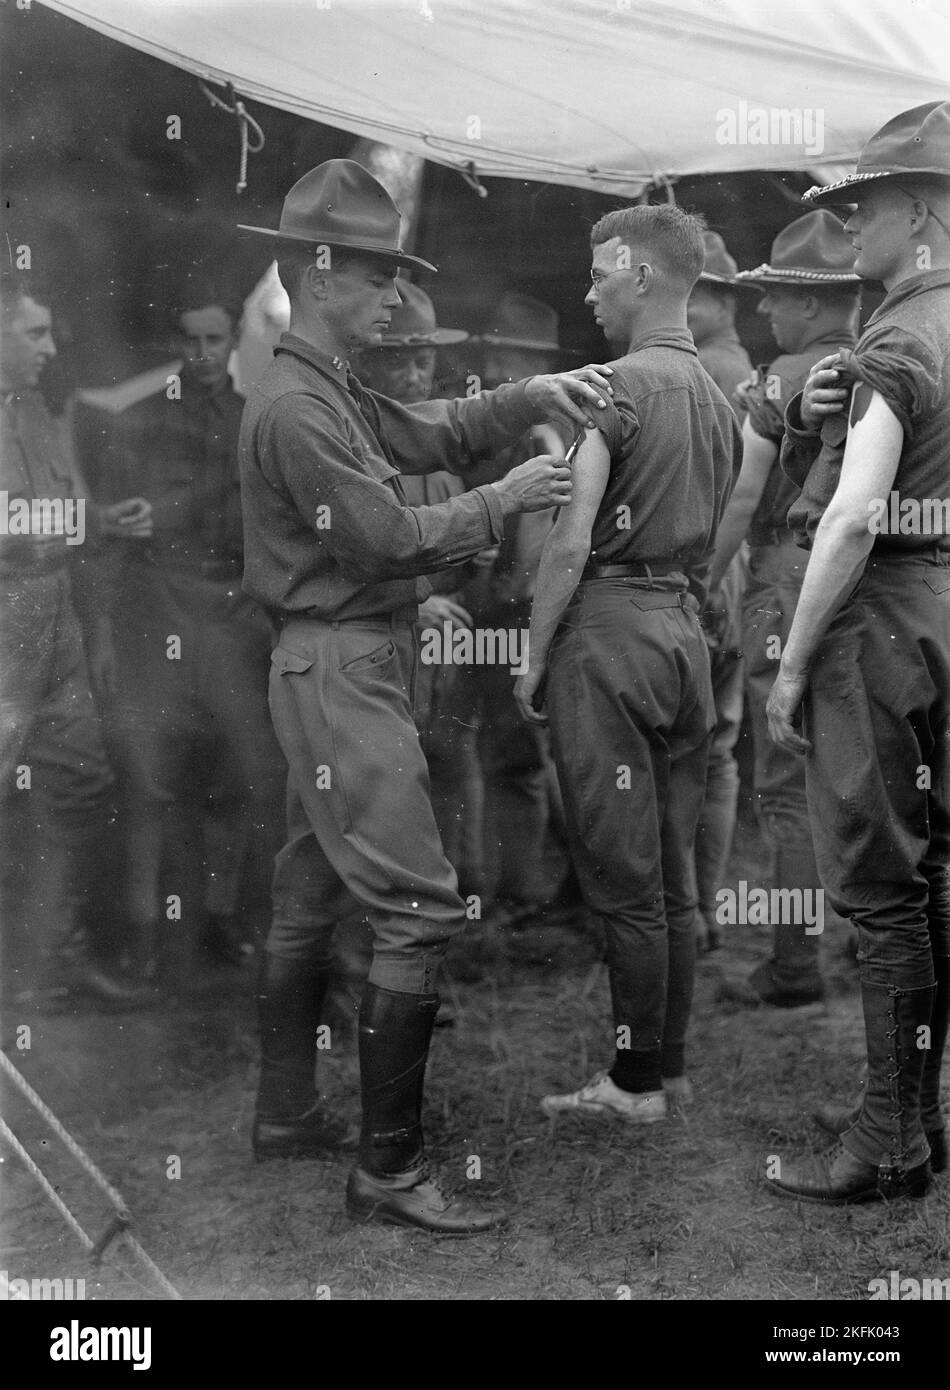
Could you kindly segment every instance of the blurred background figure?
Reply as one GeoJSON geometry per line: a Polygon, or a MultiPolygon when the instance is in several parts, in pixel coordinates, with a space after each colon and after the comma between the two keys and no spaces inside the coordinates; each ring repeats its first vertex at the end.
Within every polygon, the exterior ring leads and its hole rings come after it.
{"type": "Polygon", "coordinates": [[[241,910],[243,897],[267,910],[267,886],[280,833],[286,765],[272,730],[266,695],[272,627],[266,614],[242,593],[243,529],[236,448],[244,400],[233,388],[227,368],[240,325],[241,304],[210,282],[188,283],[171,312],[171,346],[181,370],[142,377],[144,395],[113,416],[85,420],[78,433],[98,455],[94,488],[106,501],[132,487],[152,504],[152,535],[112,541],[109,558],[109,588],[117,657],[116,697],[107,705],[107,727],[116,752],[124,799],[126,907],[146,968],[173,989],[186,983],[199,939],[214,960],[238,963],[249,946],[241,910]]]}
{"type": "MultiPolygon", "coordinates": [[[[529,918],[558,895],[569,873],[566,848],[553,868],[544,859],[553,802],[556,821],[562,819],[547,730],[523,721],[514,700],[514,679],[507,665],[470,666],[464,673],[463,720],[478,727],[478,748],[485,790],[481,842],[483,859],[472,868],[499,925],[514,925],[529,918]]],[[[498,557],[466,594],[474,622],[479,628],[528,631],[540,555],[555,514],[550,510],[507,518],[498,557]]],[[[490,316],[491,329],[477,339],[482,349],[482,384],[486,389],[558,369],[560,355],[557,313],[548,303],[511,291],[503,296],[490,316]]],[[[565,429],[544,423],[533,428],[490,467],[496,475],[542,452],[563,458],[570,437],[565,429]]]]}
{"type": "MultiPolygon", "coordinates": [[[[770,262],[739,274],[738,281],[764,291],[757,312],[768,320],[780,355],[757,371],[741,394],[748,413],[743,426],[743,467],[719,531],[711,579],[717,583],[745,537],[749,544],[749,574],[746,588],[743,640],[747,692],[754,745],[754,782],[756,809],[770,858],[768,887],[820,891],[805,789],[804,760],[770,741],[765,708],[796,610],[808,557],[796,544],[786,516],[800,489],[783,473],[779,461],[786,405],[801,390],[815,361],[856,342],[861,283],[852,270],[855,252],[838,219],[828,211],[813,211],[794,221],[773,240],[770,262]]],[[[793,1008],[819,1002],[826,993],[819,962],[819,934],[808,934],[804,924],[773,924],[773,955],[754,970],[748,980],[724,980],[723,993],[738,1003],[793,1008]]]]}
{"type": "Polygon", "coordinates": [[[138,500],[118,504],[99,519],[38,388],[42,372],[55,353],[49,293],[20,273],[3,272],[0,365],[2,400],[2,445],[0,483],[4,514],[0,535],[0,787],[5,893],[12,910],[4,912],[4,983],[8,1002],[56,1012],[91,1004],[107,1012],[140,1006],[148,995],[121,978],[107,940],[102,900],[94,897],[97,874],[101,874],[104,837],[112,805],[113,776],[105,750],[91,687],[108,690],[114,677],[108,622],[96,606],[95,535],[102,525],[147,526],[147,508],[138,500]],[[17,500],[50,503],[46,521],[18,535],[8,523],[8,509],[17,500]]]}
{"type": "MultiPolygon", "coordinates": [[[[744,545],[737,551],[720,582],[710,592],[702,618],[710,659],[716,714],[716,726],[709,758],[706,794],[696,833],[695,859],[698,899],[697,934],[699,947],[712,950],[721,945],[721,929],[716,921],[717,893],[723,882],[735,828],[739,788],[739,772],[734,752],[741,728],[743,710],[742,605],[746,576],[746,554],[744,545]]],[[[705,231],[705,266],[687,304],[687,322],[702,364],[742,420],[745,412],[735,393],[738,386],[752,375],[752,361],[741,344],[735,325],[737,264],[718,233],[705,231]]]]}

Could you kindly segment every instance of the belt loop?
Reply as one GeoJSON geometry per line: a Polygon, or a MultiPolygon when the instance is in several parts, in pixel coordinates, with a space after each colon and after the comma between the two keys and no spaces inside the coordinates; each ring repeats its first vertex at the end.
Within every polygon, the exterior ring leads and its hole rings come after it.
{"type": "Polygon", "coordinates": [[[644,568],[646,572],[648,587],[653,588],[654,586],[654,578],[650,565],[644,562],[644,568]]]}

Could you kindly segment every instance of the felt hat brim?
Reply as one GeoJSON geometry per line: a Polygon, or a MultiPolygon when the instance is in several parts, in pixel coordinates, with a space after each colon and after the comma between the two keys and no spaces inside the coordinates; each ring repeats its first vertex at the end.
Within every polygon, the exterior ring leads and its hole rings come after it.
{"type": "Polygon", "coordinates": [[[362,253],[390,261],[401,267],[423,269],[437,273],[437,267],[423,259],[404,252],[398,248],[382,248],[378,246],[345,242],[339,239],[323,238],[312,233],[296,233],[285,230],[264,228],[245,224],[238,224],[239,230],[268,237],[277,242],[282,241],[315,246],[328,246],[343,250],[362,253]]]}

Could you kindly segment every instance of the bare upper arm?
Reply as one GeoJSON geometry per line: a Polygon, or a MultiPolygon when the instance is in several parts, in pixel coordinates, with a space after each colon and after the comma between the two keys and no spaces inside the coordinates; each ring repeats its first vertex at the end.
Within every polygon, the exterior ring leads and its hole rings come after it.
{"type": "Polygon", "coordinates": [[[595,428],[587,430],[573,460],[573,490],[571,502],[559,511],[555,525],[556,542],[589,547],[592,530],[606,487],[610,469],[610,455],[602,433],[595,428]]]}
{"type": "Polygon", "coordinates": [[[876,499],[886,498],[891,490],[900,460],[904,437],[902,425],[883,397],[875,390],[862,399],[860,408],[852,411],[838,486],[826,513],[867,524],[872,509],[870,504],[876,499]]]}

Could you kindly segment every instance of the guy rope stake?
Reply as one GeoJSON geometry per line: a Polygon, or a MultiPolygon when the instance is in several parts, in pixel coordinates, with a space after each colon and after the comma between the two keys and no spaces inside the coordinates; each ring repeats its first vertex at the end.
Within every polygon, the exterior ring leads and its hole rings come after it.
{"type": "Polygon", "coordinates": [[[148,1269],[165,1295],[177,1301],[182,1297],[129,1232],[132,1217],[123,1198],[2,1051],[0,1051],[0,1068],[27,1099],[88,1175],[105,1194],[113,1208],[112,1217],[98,1240],[94,1241],[81,1226],[27,1150],[7,1124],[0,1118],[0,1136],[14,1151],[91,1256],[94,1264],[98,1264],[109,1245],[118,1236],[148,1269]]]}

